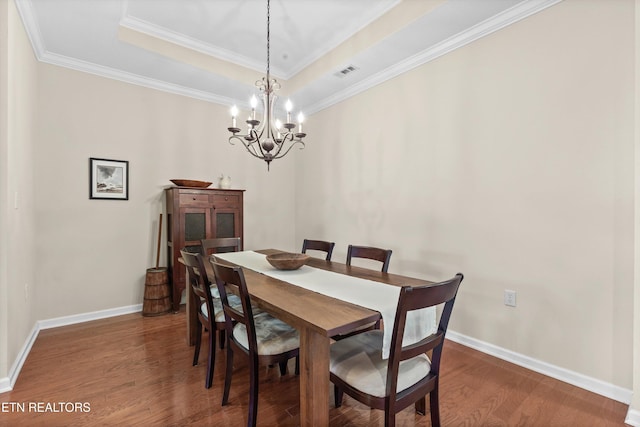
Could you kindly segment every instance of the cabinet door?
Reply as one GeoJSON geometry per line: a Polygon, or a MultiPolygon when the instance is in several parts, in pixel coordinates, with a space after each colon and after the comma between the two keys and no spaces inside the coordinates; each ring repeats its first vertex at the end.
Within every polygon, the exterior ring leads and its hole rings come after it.
{"type": "Polygon", "coordinates": [[[207,208],[182,208],[181,211],[182,230],[184,231],[184,246],[191,252],[200,252],[200,240],[210,237],[212,229],[210,215],[211,209],[207,208]]]}
{"type": "Polygon", "coordinates": [[[239,210],[236,208],[215,208],[213,211],[213,216],[211,221],[214,229],[214,234],[216,238],[237,237],[242,237],[241,224],[242,219],[239,210]]]}

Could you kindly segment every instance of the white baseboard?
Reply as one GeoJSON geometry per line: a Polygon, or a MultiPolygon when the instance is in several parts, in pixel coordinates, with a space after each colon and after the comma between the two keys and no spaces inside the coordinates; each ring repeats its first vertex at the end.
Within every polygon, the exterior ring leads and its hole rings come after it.
{"type": "Polygon", "coordinates": [[[142,311],[142,304],[137,304],[133,305],[80,314],[37,321],[25,343],[20,351],[9,372],[9,376],[5,378],[0,378],[0,393],[11,391],[14,385],[22,367],[40,330],[80,323],[127,314],[138,312],[142,311]]]}
{"type": "Polygon", "coordinates": [[[17,357],[10,369],[8,374],[9,376],[0,380],[0,394],[12,390],[22,367],[37,337],[39,330],[37,323],[32,329],[23,346],[19,352],[17,357]]]}
{"type": "Polygon", "coordinates": [[[133,305],[97,311],[61,317],[45,320],[41,320],[37,322],[40,330],[75,324],[106,318],[143,311],[142,310],[142,303],[133,305]]]}
{"type": "Polygon", "coordinates": [[[625,424],[627,424],[634,427],[640,427],[640,411],[633,409],[629,408],[627,415],[625,419],[625,424]]]}
{"type": "Polygon", "coordinates": [[[446,336],[450,340],[528,369],[587,390],[606,397],[626,404],[630,404],[632,397],[632,390],[627,389],[572,371],[493,345],[464,335],[454,331],[448,330],[446,336]]]}

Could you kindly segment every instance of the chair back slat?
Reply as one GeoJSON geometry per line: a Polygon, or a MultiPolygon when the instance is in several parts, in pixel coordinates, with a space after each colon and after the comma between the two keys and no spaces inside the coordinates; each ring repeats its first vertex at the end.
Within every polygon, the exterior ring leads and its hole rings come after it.
{"type": "Polygon", "coordinates": [[[352,258],[364,258],[382,262],[382,266],[381,271],[387,273],[392,253],[392,249],[385,249],[367,246],[348,245],[346,264],[351,265],[352,258]]]}
{"type": "Polygon", "coordinates": [[[257,341],[252,306],[243,271],[241,267],[229,266],[219,263],[212,256],[209,260],[212,265],[225,316],[226,327],[229,339],[233,339],[233,321],[244,324],[247,331],[249,347],[249,351],[254,351],[257,355],[257,341]],[[235,309],[229,304],[228,298],[228,294],[231,289],[236,290],[241,301],[242,307],[242,312],[235,309]]]}
{"type": "Polygon", "coordinates": [[[213,253],[236,252],[243,250],[242,243],[242,239],[239,237],[230,237],[226,238],[221,238],[201,239],[201,252],[203,256],[207,257],[213,253]]]}
{"type": "Polygon", "coordinates": [[[301,253],[305,253],[309,250],[314,250],[326,252],[325,260],[330,262],[333,250],[335,246],[335,242],[331,242],[319,240],[304,239],[301,253]]]}

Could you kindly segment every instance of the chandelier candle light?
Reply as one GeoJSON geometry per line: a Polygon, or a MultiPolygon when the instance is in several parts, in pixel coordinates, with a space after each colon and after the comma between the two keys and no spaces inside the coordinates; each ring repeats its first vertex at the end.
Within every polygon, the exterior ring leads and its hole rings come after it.
{"type": "Polygon", "coordinates": [[[232,134],[229,138],[229,143],[234,146],[234,140],[240,140],[250,154],[265,161],[269,171],[270,161],[284,157],[296,144],[301,144],[301,150],[305,145],[302,140],[306,135],[301,127],[305,116],[300,112],[297,117],[297,124],[291,121],[292,102],[288,100],[285,105],[286,115],[286,121],[283,125],[280,120],[274,119],[274,106],[278,97],[274,93],[282,87],[276,80],[270,78],[270,0],[267,0],[267,63],[266,76],[259,80],[255,84],[261,94],[263,109],[263,116],[262,121],[256,119],[256,109],[258,101],[255,95],[250,99],[251,113],[246,121],[247,127],[247,134],[238,134],[242,130],[237,127],[237,121],[238,109],[235,105],[231,108],[232,124],[228,129],[232,134]],[[297,132],[294,131],[297,125],[297,132]]]}

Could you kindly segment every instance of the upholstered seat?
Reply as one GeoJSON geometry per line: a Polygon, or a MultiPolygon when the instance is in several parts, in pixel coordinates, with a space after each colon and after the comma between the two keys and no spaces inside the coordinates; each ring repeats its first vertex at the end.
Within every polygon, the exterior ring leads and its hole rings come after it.
{"type": "MultiPolygon", "coordinates": [[[[224,323],[225,319],[222,304],[220,299],[214,298],[212,302],[213,304],[215,316],[214,317],[214,321],[217,322],[224,323]]],[[[229,300],[231,305],[235,308],[241,310],[242,308],[240,299],[234,295],[229,295],[229,300]]],[[[206,302],[202,304],[200,309],[204,316],[208,317],[208,311],[206,302]]]]}
{"type": "MultiPolygon", "coordinates": [[[[264,312],[254,316],[254,320],[258,354],[264,355],[273,355],[287,352],[295,350],[299,347],[299,334],[297,330],[284,322],[264,312]]],[[[249,347],[248,336],[246,326],[239,322],[234,328],[233,335],[237,342],[248,351],[249,347]]]]}
{"type": "MultiPolygon", "coordinates": [[[[348,382],[351,386],[360,391],[377,397],[384,397],[386,392],[386,383],[388,364],[388,360],[382,359],[382,350],[383,332],[379,330],[372,330],[335,343],[331,347],[330,372],[348,382]]],[[[399,366],[397,392],[399,393],[420,381],[429,374],[431,364],[429,359],[424,353],[413,358],[400,362],[399,366]]]]}

